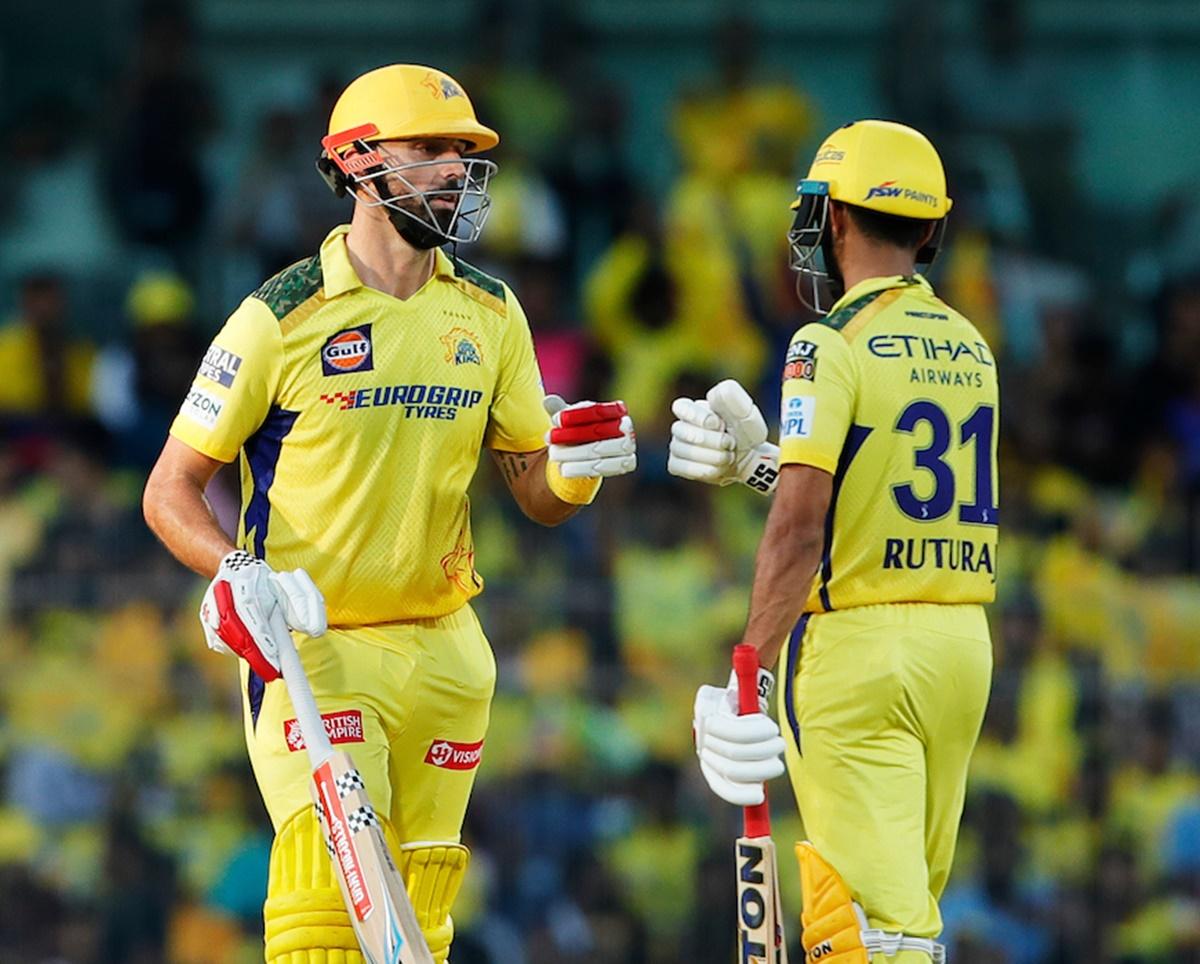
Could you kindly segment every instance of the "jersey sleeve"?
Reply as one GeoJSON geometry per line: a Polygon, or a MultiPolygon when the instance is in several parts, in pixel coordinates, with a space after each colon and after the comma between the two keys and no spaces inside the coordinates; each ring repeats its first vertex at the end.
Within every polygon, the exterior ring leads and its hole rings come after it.
{"type": "Polygon", "coordinates": [[[549,418],[543,407],[544,391],[528,322],[523,310],[511,290],[507,290],[508,320],[501,347],[501,361],[484,440],[485,447],[503,451],[530,452],[546,447],[545,434],[550,428],[549,418]]]}
{"type": "Polygon", "coordinates": [[[205,353],[191,387],[170,429],[171,435],[203,454],[223,462],[233,461],[246,440],[263,422],[276,395],[283,364],[282,332],[274,315],[264,302],[248,297],[230,316],[205,353]]]}
{"type": "Polygon", "coordinates": [[[838,464],[843,444],[853,418],[857,394],[857,372],[850,346],[840,332],[820,323],[812,323],[801,328],[793,337],[788,349],[783,372],[780,430],[780,464],[809,464],[834,474],[838,464]]]}

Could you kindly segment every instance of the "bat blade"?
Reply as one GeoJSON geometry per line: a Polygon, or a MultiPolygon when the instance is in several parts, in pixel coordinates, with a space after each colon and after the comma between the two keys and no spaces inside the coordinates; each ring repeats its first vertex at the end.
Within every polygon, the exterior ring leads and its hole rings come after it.
{"type": "Polygon", "coordinates": [[[350,756],[340,751],[334,753],[313,771],[312,794],[322,830],[358,942],[369,964],[433,964],[401,876],[394,862],[362,779],[350,756]]]}
{"type": "Polygon", "coordinates": [[[283,677],[298,720],[312,767],[312,795],[322,832],[359,945],[367,964],[434,964],[400,874],[397,869],[360,774],[348,753],[333,750],[301,661],[279,608],[272,615],[272,632],[277,644],[283,677]]]}
{"type": "Polygon", "coordinates": [[[738,837],[735,846],[737,878],[738,964],[787,964],[787,953],[782,923],[775,845],[770,837],[738,837]]]}

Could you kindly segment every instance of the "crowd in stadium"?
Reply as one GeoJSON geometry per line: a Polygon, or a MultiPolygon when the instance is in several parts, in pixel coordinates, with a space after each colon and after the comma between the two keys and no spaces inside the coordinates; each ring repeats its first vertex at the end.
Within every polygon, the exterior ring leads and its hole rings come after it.
{"type": "MultiPolygon", "coordinates": [[[[491,215],[481,243],[457,254],[510,282],[530,317],[547,390],[572,398],[624,398],[638,426],[638,473],[605,485],[596,509],[551,532],[522,520],[491,465],[481,464],[473,492],[477,563],[488,587],[475,605],[496,651],[501,678],[465,836],[474,860],[456,916],[455,964],[728,962],[733,952],[731,847],[739,815],[702,789],[688,729],[695,685],[719,678],[742,627],[765,501],[750,490],[683,484],[665,473],[670,401],[731,375],[751,386],[764,412],[777,411],[782,350],[805,315],[788,272],[786,233],[795,178],[834,119],[790,80],[755,70],[750,26],[729,23],[710,84],[681,91],[663,138],[642,151],[673,151],[679,170],[667,193],[647,191],[624,143],[625,88],[590,69],[587,37],[564,35],[536,64],[505,58],[500,22],[492,58],[455,66],[483,118],[502,133],[491,215]]],[[[0,242],[13,314],[0,322],[0,861],[3,961],[235,962],[259,959],[270,829],[245,758],[233,663],[206,652],[196,612],[204,584],[159,548],[141,520],[141,487],[208,340],[240,298],[276,270],[315,251],[327,229],[348,216],[312,171],[322,126],[344,77],[314,77],[310,104],[266,112],[234,182],[214,183],[199,160],[222,128],[188,17],[174,6],[148,6],[124,74],[90,103],[32,105],[0,131],[6,155],[0,242]]],[[[1017,127],[979,83],[961,83],[959,102],[933,105],[913,85],[894,84],[894,116],[923,126],[945,155],[956,202],[934,286],[985,333],[998,359],[1002,387],[1001,528],[994,692],[976,755],[955,871],[944,900],[945,940],[956,962],[1173,961],[1200,948],[1200,441],[1200,251],[1197,207],[1170,197],[1117,245],[1130,270],[1096,239],[1113,229],[1105,212],[1052,185],[1075,166],[1068,115],[1044,111],[1017,127]]],[[[208,496],[229,528],[237,526],[236,471],[219,475],[208,496]]],[[[1019,36],[980,51],[981,70],[1020,72],[1019,36]]],[[[785,844],[804,835],[780,780],[775,837],[785,844]]],[[[781,846],[789,927],[798,933],[798,880],[787,847],[781,846]]]]}

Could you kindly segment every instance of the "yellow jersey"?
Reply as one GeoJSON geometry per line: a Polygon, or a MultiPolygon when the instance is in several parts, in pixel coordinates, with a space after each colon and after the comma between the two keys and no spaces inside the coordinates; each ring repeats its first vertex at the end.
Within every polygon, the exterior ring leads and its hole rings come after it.
{"type": "MultiPolygon", "coordinates": [[[[0,380],[0,411],[7,414],[34,415],[47,411],[52,400],[49,396],[50,388],[45,379],[42,343],[31,324],[18,317],[0,328],[0,371],[5,375],[0,380]]],[[[88,343],[68,338],[63,354],[63,371],[64,403],[71,414],[87,414],[91,407],[92,372],[95,352],[88,343]]]]}
{"type": "Polygon", "coordinates": [[[330,626],[353,626],[441,616],[454,612],[483,589],[475,568],[467,492],[482,447],[521,452],[542,449],[549,424],[528,322],[514,295],[505,284],[435,249],[435,273],[414,295],[403,301],[362,284],[349,261],[343,224],[329,234],[317,255],[283,270],[241,303],[212,342],[170,431],[173,436],[211,458],[230,463],[239,453],[243,497],[238,543],[277,569],[305,568],[325,596],[330,626]]]}
{"type": "Polygon", "coordinates": [[[825,319],[801,327],[790,343],[783,374],[780,464],[807,464],[829,471],[834,477],[821,563],[805,608],[810,613],[890,602],[981,603],[994,600],[998,520],[998,393],[995,363],[990,349],[973,324],[938,299],[927,281],[918,275],[864,280],[845,293],[825,319]]]}

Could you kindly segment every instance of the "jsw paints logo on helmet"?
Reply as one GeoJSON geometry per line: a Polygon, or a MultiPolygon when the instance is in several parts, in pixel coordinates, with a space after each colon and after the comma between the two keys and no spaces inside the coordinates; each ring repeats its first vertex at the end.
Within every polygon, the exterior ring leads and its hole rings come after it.
{"type": "Polygon", "coordinates": [[[875,197],[899,197],[902,193],[902,188],[894,186],[896,181],[885,181],[878,185],[870,188],[864,200],[869,200],[875,197]]]}
{"type": "Polygon", "coordinates": [[[347,373],[373,370],[373,352],[371,338],[371,324],[366,324],[338,332],[327,339],[321,350],[322,373],[327,376],[347,373]]]}
{"type": "Polygon", "coordinates": [[[938,207],[939,202],[937,196],[924,192],[916,191],[910,188],[896,186],[896,181],[886,181],[869,189],[864,200],[869,200],[876,197],[882,197],[887,198],[898,197],[924,204],[934,208],[938,207]]]}
{"type": "Polygon", "coordinates": [[[481,759],[483,742],[471,743],[459,743],[447,740],[437,740],[432,743],[423,762],[440,768],[455,770],[471,770],[478,766],[481,759]]]}

